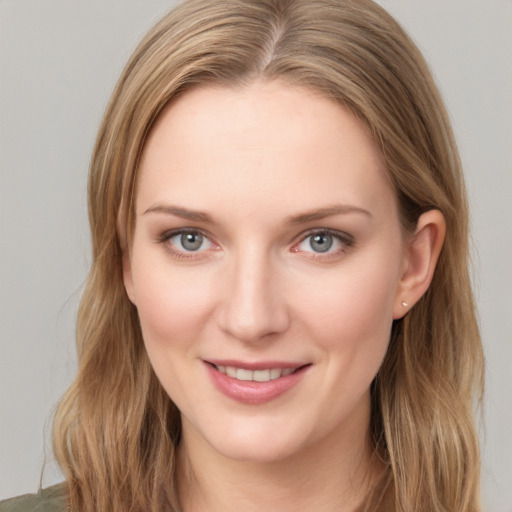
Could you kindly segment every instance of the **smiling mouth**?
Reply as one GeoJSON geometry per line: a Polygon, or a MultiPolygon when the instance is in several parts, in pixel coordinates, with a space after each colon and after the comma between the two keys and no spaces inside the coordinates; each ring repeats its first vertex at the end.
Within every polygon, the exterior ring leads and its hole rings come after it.
{"type": "Polygon", "coordinates": [[[230,399],[246,405],[260,405],[271,401],[290,391],[300,383],[313,363],[266,361],[253,362],[230,360],[203,360],[214,385],[218,391],[230,399]]]}
{"type": "Polygon", "coordinates": [[[239,368],[232,366],[217,365],[210,363],[217,371],[234,379],[242,381],[265,382],[278,379],[292,374],[308,365],[306,365],[294,368],[275,368],[252,370],[244,368],[239,368]]]}

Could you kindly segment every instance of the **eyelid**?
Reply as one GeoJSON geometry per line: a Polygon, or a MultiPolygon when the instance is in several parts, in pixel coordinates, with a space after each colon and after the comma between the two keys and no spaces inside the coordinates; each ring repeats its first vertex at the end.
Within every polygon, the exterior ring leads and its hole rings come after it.
{"type": "Polygon", "coordinates": [[[354,244],[354,237],[346,232],[330,228],[312,228],[300,234],[297,238],[299,242],[304,240],[310,236],[317,234],[328,234],[340,239],[345,243],[350,244],[354,244]]]}
{"type": "Polygon", "coordinates": [[[181,228],[176,228],[165,231],[155,239],[157,243],[165,244],[166,249],[168,251],[174,256],[183,259],[195,259],[205,257],[205,253],[211,250],[219,250],[220,248],[211,235],[203,230],[199,228],[179,227],[181,228]],[[195,251],[186,251],[178,249],[170,244],[166,244],[171,238],[179,235],[190,234],[198,234],[207,239],[212,246],[207,249],[195,251]]]}
{"type": "MultiPolygon", "coordinates": [[[[355,240],[353,236],[348,233],[334,229],[328,228],[313,228],[301,233],[291,247],[291,252],[300,252],[310,254],[310,258],[326,259],[334,257],[345,252],[355,244],[355,240]],[[337,239],[344,247],[337,251],[324,253],[312,251],[302,251],[297,247],[308,238],[317,234],[327,234],[337,239]]],[[[199,234],[208,240],[212,246],[207,249],[195,251],[186,251],[178,249],[170,244],[166,244],[166,249],[173,255],[179,258],[186,259],[194,259],[205,257],[207,252],[214,250],[220,250],[219,244],[215,241],[213,236],[201,228],[184,227],[167,230],[158,236],[155,241],[158,243],[164,244],[177,235],[181,235],[189,233],[199,234]]]]}
{"type": "Polygon", "coordinates": [[[297,241],[293,245],[291,249],[292,252],[302,252],[313,255],[310,257],[319,258],[327,258],[336,256],[341,252],[346,252],[347,249],[353,247],[355,243],[355,240],[353,236],[345,232],[329,228],[314,228],[300,234],[297,241]],[[302,251],[297,247],[308,238],[317,234],[327,234],[332,236],[338,240],[345,248],[339,251],[322,253],[313,251],[302,251]]]}

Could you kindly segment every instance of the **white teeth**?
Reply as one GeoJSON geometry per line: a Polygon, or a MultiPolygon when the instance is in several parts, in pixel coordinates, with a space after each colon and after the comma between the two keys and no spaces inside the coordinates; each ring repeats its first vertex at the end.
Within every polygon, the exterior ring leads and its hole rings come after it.
{"type": "Polygon", "coordinates": [[[295,370],[295,368],[286,368],[284,369],[276,368],[252,371],[252,370],[245,369],[227,366],[216,366],[217,370],[224,374],[229,376],[229,377],[244,381],[266,382],[273,380],[292,374],[295,370]]]}
{"type": "Polygon", "coordinates": [[[265,382],[270,380],[270,370],[257,370],[253,372],[253,380],[259,382],[265,382]]]}
{"type": "Polygon", "coordinates": [[[253,380],[253,371],[244,369],[237,369],[236,372],[236,379],[240,380],[247,381],[253,380]]]}
{"type": "Polygon", "coordinates": [[[282,370],[280,369],[271,369],[270,372],[270,378],[271,380],[279,378],[282,374],[282,370]]]}

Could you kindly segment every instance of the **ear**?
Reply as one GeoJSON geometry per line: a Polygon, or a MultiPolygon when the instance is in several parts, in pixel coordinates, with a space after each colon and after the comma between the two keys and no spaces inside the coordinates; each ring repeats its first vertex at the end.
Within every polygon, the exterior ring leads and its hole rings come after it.
{"type": "Polygon", "coordinates": [[[404,270],[398,285],[393,308],[393,318],[398,319],[403,317],[423,295],[430,286],[445,237],[446,225],[443,214],[438,210],[429,210],[419,217],[416,230],[412,238],[407,241],[404,264],[404,270]]]}
{"type": "Polygon", "coordinates": [[[123,270],[123,276],[124,286],[127,294],[131,302],[136,306],[135,296],[135,292],[133,283],[133,279],[131,265],[129,252],[126,248],[123,252],[122,260],[123,270]]]}

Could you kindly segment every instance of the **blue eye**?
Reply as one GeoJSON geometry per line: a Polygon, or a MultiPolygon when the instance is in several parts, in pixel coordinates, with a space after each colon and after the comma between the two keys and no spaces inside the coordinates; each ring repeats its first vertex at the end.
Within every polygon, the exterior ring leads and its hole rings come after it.
{"type": "Polygon", "coordinates": [[[322,253],[328,251],[332,246],[334,242],[333,236],[329,234],[325,233],[310,235],[308,238],[310,247],[316,252],[322,253]]]}
{"type": "Polygon", "coordinates": [[[188,251],[196,251],[200,249],[203,244],[204,239],[202,235],[197,233],[186,233],[179,236],[180,243],[183,248],[188,251]]]}
{"type": "Polygon", "coordinates": [[[348,235],[328,230],[324,230],[311,233],[303,238],[300,243],[295,246],[295,251],[300,252],[323,254],[333,254],[342,252],[352,245],[353,245],[353,239],[348,235]]]}
{"type": "Polygon", "coordinates": [[[198,231],[179,231],[166,238],[169,244],[176,250],[180,252],[198,252],[210,249],[214,246],[208,238],[198,231]]]}

